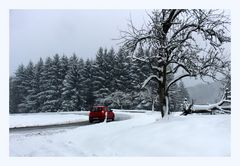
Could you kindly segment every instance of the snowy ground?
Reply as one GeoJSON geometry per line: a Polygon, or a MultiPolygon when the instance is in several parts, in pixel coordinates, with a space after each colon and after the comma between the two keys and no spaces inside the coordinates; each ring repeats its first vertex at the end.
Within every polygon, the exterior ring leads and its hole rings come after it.
{"type": "Polygon", "coordinates": [[[52,125],[63,124],[74,123],[88,120],[87,112],[85,113],[81,113],[81,114],[76,112],[72,112],[70,113],[40,113],[22,114],[11,114],[10,117],[10,123],[9,127],[11,128],[24,127],[39,126],[52,125]]]}
{"type": "Polygon", "coordinates": [[[32,131],[21,133],[10,132],[10,156],[230,156],[230,115],[201,115],[179,116],[171,116],[166,119],[161,119],[159,112],[132,113],[115,111],[118,119],[125,119],[125,120],[106,123],[97,123],[93,125],[85,126],[69,129],[32,131]],[[131,117],[127,121],[125,117],[131,117]]]}

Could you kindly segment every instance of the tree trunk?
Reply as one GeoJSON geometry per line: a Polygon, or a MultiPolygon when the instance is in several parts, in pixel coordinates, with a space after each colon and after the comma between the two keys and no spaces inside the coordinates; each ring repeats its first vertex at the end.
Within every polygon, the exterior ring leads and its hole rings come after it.
{"type": "Polygon", "coordinates": [[[160,109],[161,114],[162,118],[165,116],[166,110],[165,111],[166,107],[166,103],[165,96],[167,96],[166,92],[165,94],[166,82],[166,66],[163,67],[163,71],[164,72],[160,73],[160,79],[162,76],[163,80],[161,81],[159,81],[159,87],[158,91],[159,95],[160,109]]]}
{"type": "Polygon", "coordinates": [[[159,96],[159,100],[160,108],[159,108],[161,113],[162,119],[164,117],[165,113],[164,106],[165,108],[165,95],[164,91],[165,89],[163,83],[159,82],[159,91],[158,89],[159,96]]]}
{"type": "Polygon", "coordinates": [[[155,109],[155,101],[153,97],[152,102],[152,113],[155,109]]]}

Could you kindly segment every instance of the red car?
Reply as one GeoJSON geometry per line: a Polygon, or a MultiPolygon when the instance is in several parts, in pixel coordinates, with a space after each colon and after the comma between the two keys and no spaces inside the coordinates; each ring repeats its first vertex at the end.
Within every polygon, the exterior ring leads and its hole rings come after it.
{"type": "Polygon", "coordinates": [[[104,121],[106,116],[107,113],[107,121],[112,120],[110,121],[114,121],[115,116],[112,110],[111,109],[109,110],[110,109],[106,106],[94,106],[92,110],[90,111],[89,116],[89,122],[92,123],[94,121],[104,121]]]}

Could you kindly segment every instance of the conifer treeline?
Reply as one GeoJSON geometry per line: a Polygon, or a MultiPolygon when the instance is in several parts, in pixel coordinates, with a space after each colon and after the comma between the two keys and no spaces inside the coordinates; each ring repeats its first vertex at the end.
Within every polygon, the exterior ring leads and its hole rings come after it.
{"type": "MultiPolygon", "coordinates": [[[[15,75],[10,77],[10,113],[48,112],[67,111],[75,111],[88,110],[94,105],[100,104],[103,105],[107,105],[114,108],[131,109],[152,109],[154,105],[156,111],[158,106],[157,93],[157,84],[152,80],[145,88],[141,88],[142,84],[147,77],[153,72],[149,65],[144,65],[138,60],[133,61],[126,52],[120,49],[116,52],[112,49],[109,50],[101,48],[97,51],[96,59],[84,61],[82,58],[78,58],[75,54],[70,57],[56,55],[52,57],[49,57],[44,60],[41,58],[35,65],[31,62],[26,66],[20,65],[15,73],[15,75]]],[[[175,84],[170,95],[171,103],[170,108],[173,112],[180,108],[180,104],[183,99],[183,95],[188,96],[186,90],[182,84],[180,89],[177,84],[175,84]]],[[[140,57],[144,54],[149,54],[149,52],[143,50],[139,50],[136,56],[140,57]]],[[[170,80],[174,78],[173,77],[168,79],[170,80]]]]}

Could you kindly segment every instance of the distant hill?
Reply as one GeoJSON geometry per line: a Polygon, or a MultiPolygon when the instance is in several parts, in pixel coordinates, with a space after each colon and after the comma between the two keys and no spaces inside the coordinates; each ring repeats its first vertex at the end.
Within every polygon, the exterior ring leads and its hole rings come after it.
{"type": "Polygon", "coordinates": [[[215,103],[220,100],[222,93],[220,89],[221,85],[219,82],[212,82],[214,83],[206,84],[199,84],[191,87],[187,87],[187,89],[189,93],[191,99],[193,99],[195,104],[210,104],[215,103]]]}

